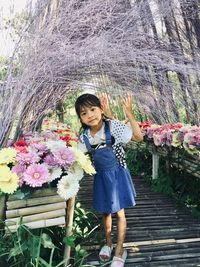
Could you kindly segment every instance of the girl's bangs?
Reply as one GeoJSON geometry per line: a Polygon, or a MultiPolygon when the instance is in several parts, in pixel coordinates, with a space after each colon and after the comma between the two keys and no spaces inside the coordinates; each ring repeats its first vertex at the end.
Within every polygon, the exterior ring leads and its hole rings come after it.
{"type": "Polygon", "coordinates": [[[82,103],[80,105],[80,110],[85,107],[97,106],[97,103],[96,102],[89,99],[87,99],[82,103]]]}

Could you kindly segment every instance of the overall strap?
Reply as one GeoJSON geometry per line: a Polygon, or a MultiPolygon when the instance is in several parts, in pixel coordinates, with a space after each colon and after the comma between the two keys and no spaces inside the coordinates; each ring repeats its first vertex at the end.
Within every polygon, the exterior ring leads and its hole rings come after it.
{"type": "Polygon", "coordinates": [[[88,132],[88,129],[85,129],[83,133],[83,139],[87,149],[90,154],[94,149],[91,147],[88,137],[88,133],[87,135],[88,132]]]}
{"type": "Polygon", "coordinates": [[[109,121],[105,121],[105,129],[106,143],[107,146],[111,146],[112,144],[111,134],[110,129],[109,121]]]}

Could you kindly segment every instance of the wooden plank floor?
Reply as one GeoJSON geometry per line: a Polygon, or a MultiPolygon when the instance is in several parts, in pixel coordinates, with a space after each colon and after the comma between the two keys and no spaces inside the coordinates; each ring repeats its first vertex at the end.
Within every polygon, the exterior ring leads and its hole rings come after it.
{"type": "MultiPolygon", "coordinates": [[[[191,266],[200,267],[200,221],[192,217],[188,209],[180,206],[172,199],[160,193],[156,193],[151,190],[149,185],[140,178],[133,178],[137,193],[137,205],[132,208],[126,209],[127,220],[128,226],[125,244],[124,245],[128,252],[128,257],[125,266],[128,267],[176,267],[193,267],[191,266]]],[[[91,208],[92,190],[92,177],[85,177],[82,181],[80,190],[78,195],[78,199],[84,208],[91,208]]],[[[98,260],[99,244],[95,240],[93,244],[85,244],[90,254],[88,258],[88,264],[95,266],[101,266],[98,260]]],[[[114,242],[116,242],[116,238],[115,235],[113,236],[114,242]]],[[[115,217],[112,222],[115,224],[115,217]]],[[[103,233],[100,233],[102,237],[103,240],[103,233]]],[[[114,227],[114,231],[116,232],[116,227],[114,227]]]]}

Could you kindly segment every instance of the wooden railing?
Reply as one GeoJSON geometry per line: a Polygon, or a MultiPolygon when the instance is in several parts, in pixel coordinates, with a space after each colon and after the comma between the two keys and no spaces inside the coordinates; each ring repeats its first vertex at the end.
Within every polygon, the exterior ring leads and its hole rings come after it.
{"type": "Polygon", "coordinates": [[[147,149],[152,155],[152,178],[155,179],[158,177],[159,164],[160,158],[165,158],[166,162],[166,165],[171,165],[192,175],[195,177],[200,178],[200,154],[198,155],[192,155],[182,148],[169,147],[165,146],[156,146],[152,143],[148,142],[144,142],[140,143],[131,142],[128,146],[128,148],[137,149],[138,147],[141,149],[147,149]]]}

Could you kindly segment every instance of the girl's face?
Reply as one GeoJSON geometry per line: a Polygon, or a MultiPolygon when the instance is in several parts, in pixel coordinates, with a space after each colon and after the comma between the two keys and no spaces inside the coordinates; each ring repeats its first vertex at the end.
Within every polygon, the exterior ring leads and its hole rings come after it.
{"type": "Polygon", "coordinates": [[[103,111],[100,107],[96,106],[83,106],[80,111],[80,118],[81,122],[90,127],[95,127],[99,125],[102,121],[102,117],[103,111]]]}

